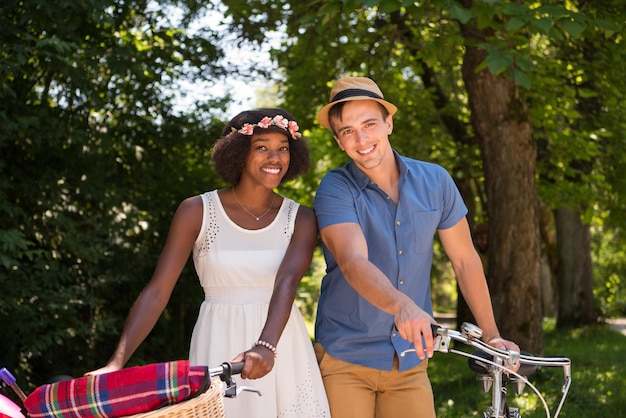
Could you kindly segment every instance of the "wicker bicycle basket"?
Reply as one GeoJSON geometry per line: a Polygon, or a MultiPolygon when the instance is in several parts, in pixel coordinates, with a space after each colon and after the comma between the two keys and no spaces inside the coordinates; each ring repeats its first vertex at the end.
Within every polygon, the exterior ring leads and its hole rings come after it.
{"type": "Polygon", "coordinates": [[[177,404],[168,406],[152,411],[125,417],[128,418],[221,418],[225,418],[225,413],[223,399],[223,384],[219,379],[215,379],[208,390],[196,397],[177,404]]]}

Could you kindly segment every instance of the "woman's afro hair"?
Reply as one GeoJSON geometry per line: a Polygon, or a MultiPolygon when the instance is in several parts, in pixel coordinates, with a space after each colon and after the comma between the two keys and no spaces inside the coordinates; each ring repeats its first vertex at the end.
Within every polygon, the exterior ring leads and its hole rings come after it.
{"type": "MultiPolygon", "coordinates": [[[[287,111],[276,108],[262,108],[241,112],[228,122],[223,129],[221,137],[217,140],[213,148],[212,157],[216,172],[222,179],[231,184],[237,184],[240,180],[244,165],[250,149],[251,136],[236,132],[247,123],[252,125],[257,124],[266,116],[272,118],[279,114],[290,121],[294,121],[293,116],[287,111]]],[[[288,130],[273,125],[265,129],[255,126],[254,131],[262,130],[286,134],[289,140],[290,162],[288,169],[281,181],[281,183],[294,179],[308,171],[310,164],[308,148],[305,138],[301,137],[297,139],[292,137],[288,130]]]]}

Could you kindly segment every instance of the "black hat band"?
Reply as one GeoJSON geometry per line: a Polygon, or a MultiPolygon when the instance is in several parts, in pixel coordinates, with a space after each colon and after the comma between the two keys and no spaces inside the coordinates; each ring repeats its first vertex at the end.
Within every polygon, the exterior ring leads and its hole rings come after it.
{"type": "Polygon", "coordinates": [[[350,97],[361,96],[365,96],[377,99],[384,100],[382,97],[375,93],[368,90],[360,89],[346,89],[336,94],[331,101],[331,103],[345,99],[350,97]]]}

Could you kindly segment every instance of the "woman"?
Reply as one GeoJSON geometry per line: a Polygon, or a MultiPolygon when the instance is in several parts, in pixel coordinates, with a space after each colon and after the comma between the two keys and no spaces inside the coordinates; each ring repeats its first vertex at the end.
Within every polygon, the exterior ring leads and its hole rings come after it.
{"type": "Polygon", "coordinates": [[[89,374],[97,374],[121,369],[154,326],[165,307],[190,252],[205,295],[191,339],[190,364],[216,366],[225,360],[246,361],[241,378],[252,379],[244,384],[261,390],[262,396],[251,393],[225,401],[227,417],[330,417],[326,397],[308,333],[301,315],[293,303],[298,284],[310,264],[317,237],[317,225],[313,210],[277,194],[273,190],[283,182],[295,178],[308,170],[309,160],[308,151],[297,124],[288,112],[278,109],[260,109],[241,112],[227,124],[212,151],[217,174],[233,186],[188,198],[181,203],[173,218],[169,234],[152,278],[131,309],[116,350],[106,366],[89,374]]]}

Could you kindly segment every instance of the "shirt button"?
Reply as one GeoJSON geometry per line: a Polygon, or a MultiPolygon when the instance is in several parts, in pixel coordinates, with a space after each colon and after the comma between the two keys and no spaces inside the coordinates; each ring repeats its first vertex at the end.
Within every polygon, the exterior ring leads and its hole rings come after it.
{"type": "Polygon", "coordinates": [[[392,336],[394,339],[397,335],[397,333],[395,332],[394,333],[393,331],[392,336]]]}
{"type": "Polygon", "coordinates": [[[404,283],[404,280],[400,280],[399,283],[401,285],[405,284],[404,283]]]}
{"type": "Polygon", "coordinates": [[[400,256],[401,255],[403,254],[403,250],[401,250],[398,252],[400,256]]]}
{"type": "Polygon", "coordinates": [[[386,198],[388,200],[392,199],[391,198],[391,197],[387,195],[386,198]]]}
{"type": "Polygon", "coordinates": [[[401,222],[400,221],[396,221],[396,225],[399,226],[400,226],[401,222]]]}

